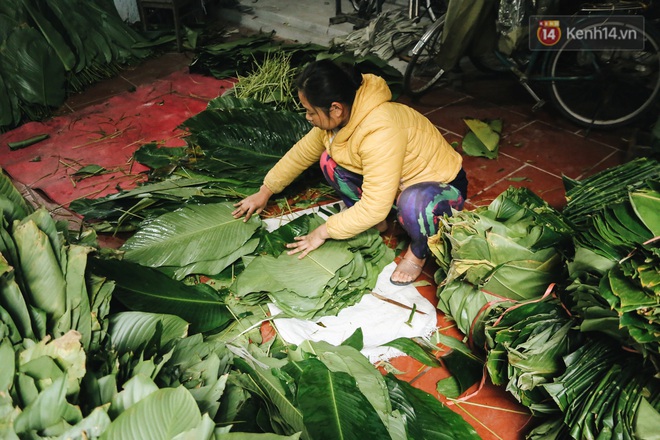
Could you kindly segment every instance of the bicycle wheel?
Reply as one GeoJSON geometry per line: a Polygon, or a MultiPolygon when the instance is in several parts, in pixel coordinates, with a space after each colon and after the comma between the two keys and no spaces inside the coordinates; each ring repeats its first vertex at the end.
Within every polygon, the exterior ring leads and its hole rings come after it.
{"type": "Polygon", "coordinates": [[[404,73],[403,84],[404,92],[413,97],[417,97],[423,94],[439,81],[445,72],[438,63],[438,58],[441,48],[441,43],[445,20],[445,16],[443,15],[431,25],[412,50],[412,55],[404,73]]]}
{"type": "Polygon", "coordinates": [[[581,50],[573,51],[565,50],[566,43],[549,57],[546,75],[554,79],[550,82],[550,98],[562,114],[581,126],[599,128],[614,128],[632,123],[646,113],[654,104],[660,90],[660,41],[651,28],[644,29],[628,25],[645,38],[644,50],[625,51],[621,50],[581,50]]]}

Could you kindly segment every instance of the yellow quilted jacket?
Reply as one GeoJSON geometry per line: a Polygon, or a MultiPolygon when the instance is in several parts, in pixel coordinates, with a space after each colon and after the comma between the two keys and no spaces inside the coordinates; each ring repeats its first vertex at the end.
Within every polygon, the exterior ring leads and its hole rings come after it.
{"type": "Polygon", "coordinates": [[[385,80],[372,74],[365,74],[356,96],[348,123],[332,137],[333,133],[315,127],[289,150],[265,177],[264,184],[275,193],[279,193],[307,168],[319,160],[325,150],[340,166],[363,176],[362,197],[354,206],[328,218],[327,227],[330,237],[334,239],[346,239],[366,230],[386,218],[401,190],[413,184],[430,181],[447,183],[453,180],[462,167],[462,158],[442,136],[436,127],[425,117],[410,107],[391,101],[391,92],[385,80]]]}

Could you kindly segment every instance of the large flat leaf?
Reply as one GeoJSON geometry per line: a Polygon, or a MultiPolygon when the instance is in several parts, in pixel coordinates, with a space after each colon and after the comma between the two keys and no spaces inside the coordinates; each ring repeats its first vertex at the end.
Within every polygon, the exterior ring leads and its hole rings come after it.
{"type": "Polygon", "coordinates": [[[386,381],[390,392],[393,408],[401,413],[405,420],[409,439],[458,440],[480,439],[475,430],[458,414],[449,409],[433,396],[421,390],[417,389],[405,382],[399,380],[391,374],[387,374],[386,381]]]}
{"type": "Polygon", "coordinates": [[[59,422],[64,415],[67,407],[66,394],[66,377],[63,376],[38,395],[36,399],[19,414],[14,423],[14,428],[17,433],[27,433],[32,430],[41,430],[59,422]]]}
{"type": "Polygon", "coordinates": [[[124,440],[128,439],[155,440],[171,439],[181,433],[194,428],[201,422],[201,415],[193,397],[184,387],[161,389],[151,394],[132,406],[115,419],[102,436],[103,440],[124,440]]]}
{"type": "Polygon", "coordinates": [[[19,220],[31,213],[33,209],[25,200],[6,174],[5,174],[0,167],[0,215],[4,215],[9,225],[13,224],[13,220],[19,220]]]}
{"type": "Polygon", "coordinates": [[[26,284],[29,290],[28,294],[32,305],[46,312],[50,320],[55,320],[62,316],[66,309],[66,283],[57,259],[47,235],[39,229],[34,221],[28,221],[14,228],[13,234],[20,259],[22,271],[26,284]]]}
{"type": "Polygon", "coordinates": [[[331,371],[321,362],[313,359],[304,362],[304,367],[298,384],[297,403],[303,414],[305,425],[315,440],[324,440],[350,439],[361,440],[366,438],[383,439],[390,438],[388,431],[373,407],[359,389],[354,379],[350,374],[339,371],[335,372],[331,371]]]}
{"type": "Polygon", "coordinates": [[[66,71],[72,70],[75,65],[76,60],[75,55],[62,36],[55,28],[51,22],[46,18],[35,4],[33,4],[33,0],[22,0],[21,2],[39,29],[46,40],[55,52],[60,60],[66,71]]]}
{"type": "Polygon", "coordinates": [[[635,212],[647,228],[649,228],[655,237],[660,236],[660,193],[655,191],[634,192],[630,194],[630,199],[635,212]]]}
{"type": "Polygon", "coordinates": [[[308,438],[306,426],[303,422],[303,416],[300,409],[294,405],[285,388],[280,378],[276,376],[274,370],[262,367],[258,365],[254,365],[239,357],[235,357],[234,362],[238,369],[247,373],[259,390],[276,409],[279,413],[279,417],[285,421],[290,426],[294,432],[303,432],[303,438],[308,438]]]}
{"type": "Polygon", "coordinates": [[[110,329],[113,344],[119,353],[133,352],[144,346],[153,339],[154,335],[159,327],[163,329],[159,341],[161,347],[166,345],[171,341],[185,337],[187,335],[188,325],[185,321],[173,315],[168,315],[138,312],[123,312],[111,316],[110,329]]]}
{"type": "Polygon", "coordinates": [[[235,219],[230,213],[235,209],[231,203],[221,203],[196,206],[189,206],[160,217],[141,229],[122,246],[126,259],[147,266],[155,267],[164,266],[186,266],[196,262],[219,259],[245,244],[260,226],[261,222],[257,217],[253,217],[246,223],[243,218],[235,219]]]}
{"type": "Polygon", "coordinates": [[[226,306],[214,289],[207,285],[202,284],[191,286],[172,279],[156,270],[125,261],[90,259],[89,265],[92,272],[115,281],[117,287],[113,296],[131,310],[146,312],[176,315],[190,323],[190,329],[192,333],[208,331],[222,327],[233,318],[226,306]]]}
{"type": "MultiPolygon", "coordinates": [[[[20,111],[17,98],[14,92],[8,88],[7,83],[1,74],[0,77],[0,106],[3,110],[0,114],[0,128],[7,127],[12,127],[16,125],[20,122],[20,111]]],[[[0,30],[6,25],[3,21],[3,17],[0,15],[0,30]]],[[[0,41],[4,40],[0,34],[0,41]]],[[[0,59],[2,59],[2,55],[0,53],[0,59]]]]}
{"type": "Polygon", "coordinates": [[[59,107],[65,100],[65,73],[64,68],[52,49],[38,31],[32,28],[22,28],[14,30],[7,40],[4,55],[8,59],[9,69],[9,74],[6,78],[17,95],[24,101],[28,103],[46,106],[59,107]]]}
{"type": "Polygon", "coordinates": [[[309,340],[302,342],[300,349],[313,354],[326,365],[328,369],[334,372],[344,372],[349,374],[355,379],[357,386],[371,404],[381,415],[381,419],[385,420],[392,410],[386,385],[382,375],[359,350],[346,345],[335,346],[324,341],[315,342],[309,340]]]}

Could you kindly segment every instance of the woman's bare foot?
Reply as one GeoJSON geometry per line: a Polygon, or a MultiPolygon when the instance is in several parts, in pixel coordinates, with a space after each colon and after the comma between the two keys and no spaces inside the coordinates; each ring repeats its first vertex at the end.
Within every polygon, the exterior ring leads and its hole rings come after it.
{"type": "Polygon", "coordinates": [[[411,252],[409,248],[404,257],[400,261],[390,278],[391,282],[396,285],[402,286],[410,284],[416,280],[420,275],[423,269],[426,259],[422,259],[418,258],[411,252]]]}

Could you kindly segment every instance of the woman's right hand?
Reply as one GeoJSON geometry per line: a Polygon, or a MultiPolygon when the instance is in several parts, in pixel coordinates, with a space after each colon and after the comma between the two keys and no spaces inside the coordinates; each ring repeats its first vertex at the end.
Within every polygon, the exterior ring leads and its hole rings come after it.
{"type": "Polygon", "coordinates": [[[266,206],[270,197],[272,196],[273,192],[264,185],[262,185],[259,191],[234,204],[236,208],[232,213],[234,218],[238,218],[245,215],[244,222],[247,222],[253,214],[260,214],[266,206]]]}

